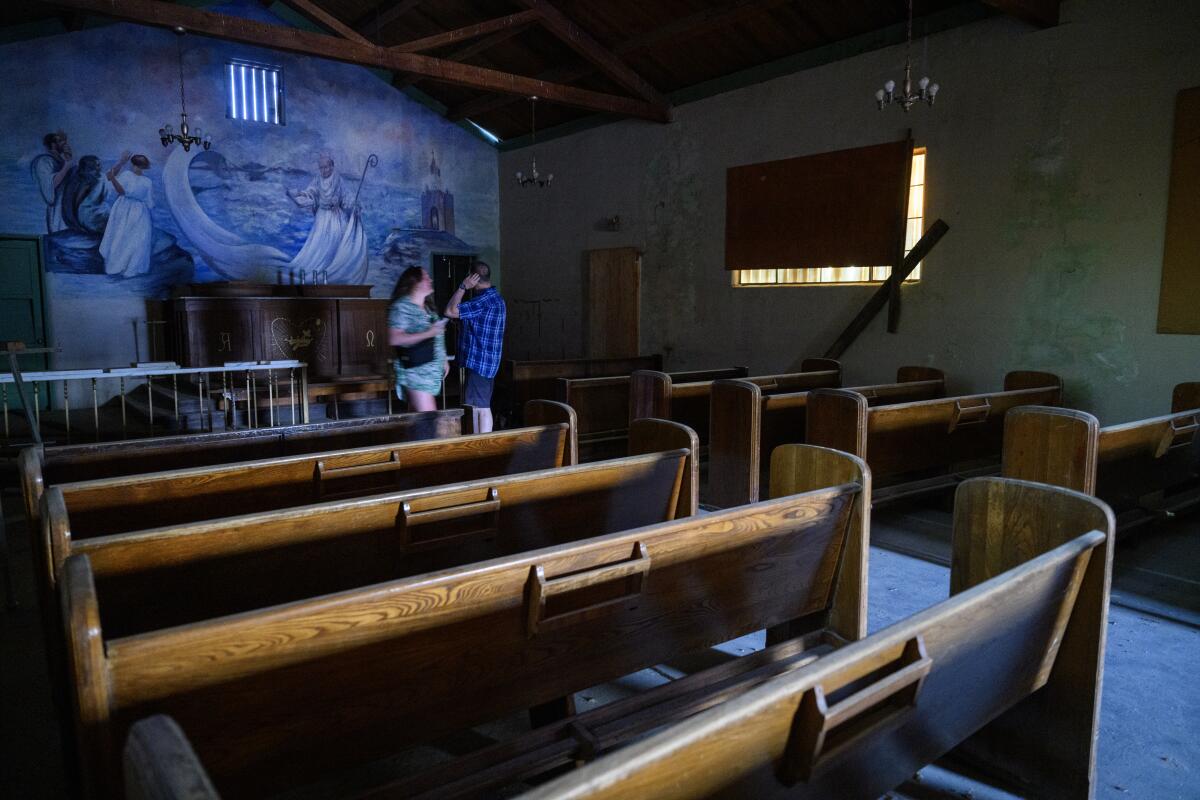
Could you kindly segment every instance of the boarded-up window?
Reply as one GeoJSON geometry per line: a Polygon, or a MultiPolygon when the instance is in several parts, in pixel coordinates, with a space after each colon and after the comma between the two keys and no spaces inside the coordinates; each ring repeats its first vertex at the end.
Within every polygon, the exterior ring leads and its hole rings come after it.
{"type": "Polygon", "coordinates": [[[892,266],[900,259],[904,245],[913,143],[906,141],[732,168],[727,171],[726,270],[801,269],[821,267],[892,266]]]}

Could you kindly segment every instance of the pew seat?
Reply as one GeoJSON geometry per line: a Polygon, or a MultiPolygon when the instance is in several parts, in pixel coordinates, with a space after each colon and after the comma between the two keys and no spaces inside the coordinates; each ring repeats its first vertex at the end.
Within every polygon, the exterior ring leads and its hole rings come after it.
{"type": "Polygon", "coordinates": [[[107,626],[87,555],[68,558],[60,585],[70,651],[81,753],[91,786],[111,793],[118,785],[117,757],[130,725],[147,715],[168,714],[183,728],[222,797],[257,797],[366,763],[411,744],[433,739],[766,627],[793,625],[854,640],[862,634],[865,586],[842,578],[847,553],[865,553],[869,477],[858,459],[812,447],[810,458],[797,457],[797,487],[819,475],[822,487],[767,503],[669,522],[244,613],[115,638],[107,626]]]}
{"type": "Polygon", "coordinates": [[[508,359],[502,360],[497,382],[498,398],[494,404],[510,417],[509,424],[522,424],[521,414],[526,402],[533,399],[557,399],[558,380],[564,378],[590,378],[628,375],[638,369],[661,370],[663,365],[661,353],[642,356],[609,358],[558,359],[530,361],[508,359]]]}

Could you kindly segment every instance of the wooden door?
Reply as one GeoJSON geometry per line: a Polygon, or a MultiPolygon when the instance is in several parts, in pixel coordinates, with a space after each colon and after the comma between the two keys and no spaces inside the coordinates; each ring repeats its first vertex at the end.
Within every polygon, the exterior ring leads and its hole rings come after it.
{"type": "MultiPolygon", "coordinates": [[[[41,261],[38,240],[34,237],[1,237],[0,242],[0,341],[20,340],[29,348],[46,347],[47,339],[44,312],[41,261]]],[[[21,356],[18,362],[22,372],[47,369],[47,357],[43,354],[21,356]]],[[[9,372],[8,359],[6,355],[0,365],[0,371],[9,372]]]]}
{"type": "Polygon", "coordinates": [[[586,310],[587,324],[587,354],[589,358],[622,358],[638,356],[640,347],[639,335],[640,313],[640,281],[641,253],[635,247],[588,250],[586,310]]]}
{"type": "Polygon", "coordinates": [[[387,342],[387,312],[390,301],[383,299],[339,299],[338,304],[339,374],[343,377],[360,377],[386,374],[386,360],[392,351],[387,342]]]}

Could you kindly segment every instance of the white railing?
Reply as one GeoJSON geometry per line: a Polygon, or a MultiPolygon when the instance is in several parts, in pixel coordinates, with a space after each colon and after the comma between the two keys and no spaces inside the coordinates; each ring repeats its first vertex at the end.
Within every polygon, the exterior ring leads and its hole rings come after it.
{"type": "MultiPolygon", "coordinates": [[[[129,423],[127,391],[140,390],[138,383],[144,381],[146,389],[146,418],[152,431],[155,423],[155,388],[162,389],[169,379],[172,411],[166,413],[179,427],[181,395],[189,397],[194,389],[202,429],[213,430],[213,394],[218,391],[217,376],[225,429],[236,429],[240,393],[245,402],[244,428],[302,424],[309,422],[307,366],[304,362],[293,360],[254,362],[230,362],[214,367],[182,368],[171,362],[142,363],[126,368],[82,369],[24,372],[17,368],[15,356],[12,360],[13,372],[0,373],[0,402],[3,406],[3,431],[6,444],[12,439],[14,427],[9,417],[23,410],[32,440],[41,442],[43,396],[55,405],[61,398],[61,424],[68,441],[72,436],[72,399],[76,409],[90,407],[91,425],[75,426],[76,432],[91,428],[97,441],[101,436],[101,381],[106,382],[105,395],[114,387],[120,400],[122,438],[127,438],[129,423]],[[260,402],[264,388],[266,392],[266,415],[260,412],[260,402]],[[180,393],[180,375],[190,384],[180,393]]],[[[56,408],[54,414],[56,422],[60,412],[56,408]]]]}

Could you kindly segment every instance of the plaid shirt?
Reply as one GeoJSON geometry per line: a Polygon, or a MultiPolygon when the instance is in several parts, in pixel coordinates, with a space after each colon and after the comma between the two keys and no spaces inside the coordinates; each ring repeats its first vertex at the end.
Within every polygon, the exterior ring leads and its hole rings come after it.
{"type": "Polygon", "coordinates": [[[492,378],[497,374],[500,363],[506,317],[506,306],[496,287],[490,287],[471,300],[461,302],[458,307],[459,318],[463,321],[457,354],[465,367],[486,378],[492,378]]]}

